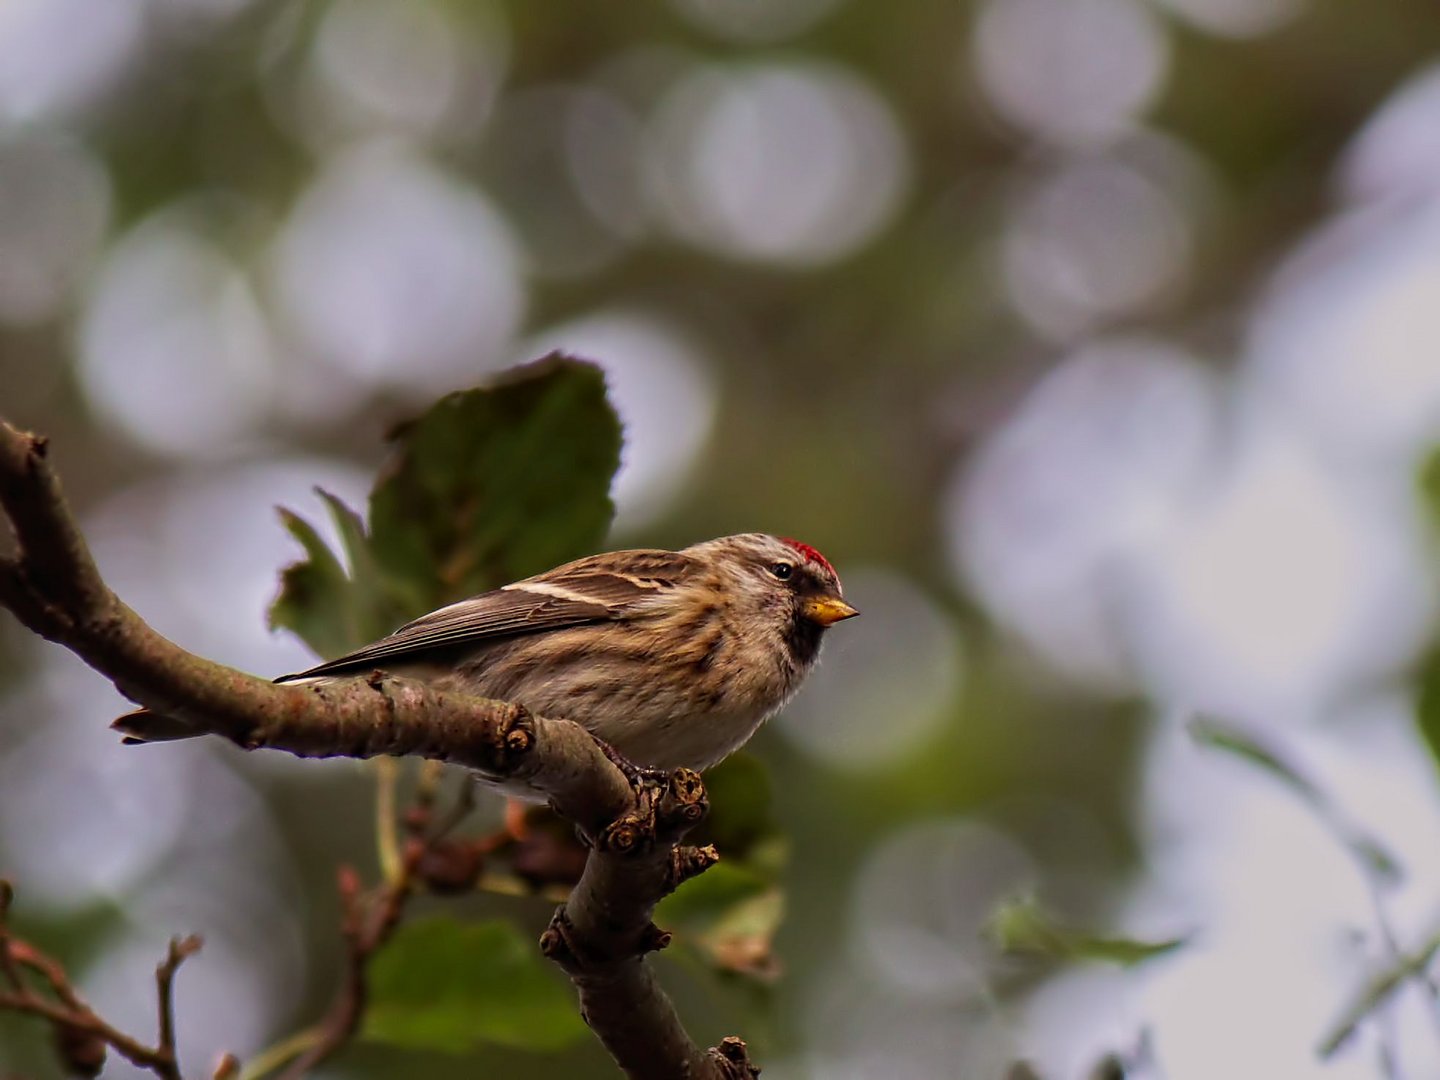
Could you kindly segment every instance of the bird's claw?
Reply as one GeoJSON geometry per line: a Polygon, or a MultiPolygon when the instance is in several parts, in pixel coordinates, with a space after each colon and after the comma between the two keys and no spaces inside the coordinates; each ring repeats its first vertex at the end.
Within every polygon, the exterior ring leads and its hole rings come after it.
{"type": "Polygon", "coordinates": [[[594,736],[595,741],[608,760],[617,767],[632,785],[637,787],[647,784],[662,787],[668,786],[671,771],[655,767],[638,765],[626,757],[604,739],[594,736]]]}

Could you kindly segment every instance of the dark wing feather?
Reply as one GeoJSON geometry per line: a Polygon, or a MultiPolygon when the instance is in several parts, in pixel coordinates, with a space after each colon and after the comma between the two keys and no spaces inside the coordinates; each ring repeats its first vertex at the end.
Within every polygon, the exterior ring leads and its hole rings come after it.
{"type": "Polygon", "coordinates": [[[628,617],[649,600],[681,583],[694,569],[696,560],[679,553],[658,550],[618,552],[588,557],[506,587],[441,608],[403,626],[394,633],[356,651],[307,670],[278,678],[277,682],[328,675],[352,674],[389,661],[414,659],[437,650],[469,646],[518,635],[628,617]]]}

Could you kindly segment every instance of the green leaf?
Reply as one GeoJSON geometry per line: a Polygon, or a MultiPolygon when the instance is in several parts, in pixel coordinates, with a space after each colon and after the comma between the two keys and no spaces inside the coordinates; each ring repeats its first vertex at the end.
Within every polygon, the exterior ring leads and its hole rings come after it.
{"type": "Polygon", "coordinates": [[[518,369],[494,386],[447,395],[418,419],[392,432],[396,456],[373,489],[370,504],[371,546],[378,564],[417,612],[522,578],[597,549],[605,537],[614,509],[608,491],[619,460],[621,433],[619,421],[607,400],[603,375],[596,366],[553,353],[543,360],[518,369]]]}
{"type": "Polygon", "coordinates": [[[1285,759],[1281,751],[1263,742],[1259,736],[1213,718],[1200,718],[1190,723],[1189,732],[1199,744],[1231,754],[1267,773],[1293,792],[1310,808],[1340,844],[1346,848],[1365,872],[1382,885],[1393,885],[1402,880],[1404,873],[1401,864],[1380,841],[1349,820],[1318,785],[1285,759]]]}
{"type": "Polygon", "coordinates": [[[711,808],[701,832],[697,834],[704,841],[713,842],[727,860],[746,860],[757,846],[779,833],[779,827],[774,817],[771,784],[766,766],[755,755],[739,751],[705,773],[704,780],[711,808]]]}
{"type": "Polygon", "coordinates": [[[1440,530],[1440,446],[1432,451],[1421,467],[1418,478],[1422,502],[1434,527],[1440,530]]]}
{"type": "Polygon", "coordinates": [[[772,943],[784,915],[784,891],[762,874],[752,869],[722,861],[666,898],[657,909],[656,922],[675,933],[678,943],[691,947],[711,968],[770,981],[780,972],[772,943]]]}
{"type": "MultiPolygon", "coordinates": [[[[1417,675],[1417,724],[1435,763],[1440,766],[1440,643],[1432,643],[1431,647],[1421,660],[1417,675]]],[[[1440,535],[1440,447],[1429,455],[1420,471],[1418,479],[1422,504],[1431,524],[1432,534],[1440,535]]]]}
{"type": "Polygon", "coordinates": [[[397,453],[371,493],[369,531],[358,513],[331,493],[318,489],[340,538],[349,570],[306,521],[285,509],[280,512],[286,527],[301,543],[306,557],[283,571],[280,593],[270,609],[270,627],[291,629],[322,657],[335,657],[381,637],[402,623],[446,602],[524,577],[592,551],[601,544],[613,512],[608,488],[619,461],[620,425],[606,398],[603,375],[596,366],[556,355],[518,369],[494,386],[448,395],[417,420],[392,433],[397,453]]]}
{"type": "Polygon", "coordinates": [[[696,840],[714,843],[723,855],[721,862],[668,897],[658,907],[656,919],[712,968],[771,981],[780,968],[773,953],[773,940],[784,914],[784,891],[776,880],[788,857],[787,841],[773,817],[769,772],[759,759],[747,753],[736,753],[704,775],[710,802],[710,812],[696,840]]]}
{"type": "Polygon", "coordinates": [[[1278,750],[1262,742],[1258,736],[1216,719],[1206,717],[1197,719],[1190,724],[1190,734],[1200,745],[1220,750],[1239,758],[1269,774],[1313,806],[1324,805],[1327,799],[1317,785],[1284,759],[1278,750]]]}
{"type": "Polygon", "coordinates": [[[1434,761],[1440,765],[1440,646],[1431,649],[1422,660],[1418,674],[1417,702],[1416,706],[1418,726],[1434,761]]]}
{"type": "Polygon", "coordinates": [[[391,588],[375,559],[365,525],[358,513],[333,494],[317,487],[315,492],[325,503],[341,540],[349,567],[352,632],[357,641],[351,648],[365,644],[389,633],[416,613],[408,612],[402,601],[391,588]]]}
{"type": "Polygon", "coordinates": [[[722,858],[720,862],[690,881],[662,901],[656,910],[656,922],[670,929],[701,928],[712,923],[733,906],[765,893],[772,885],[768,879],[755,871],[722,858]]]}
{"type": "Polygon", "coordinates": [[[464,923],[438,916],[403,924],[372,964],[370,997],[362,1038],[405,1048],[467,1053],[482,1043],[536,1051],[558,1050],[586,1033],[572,996],[555,971],[540,956],[537,946],[506,921],[464,923]]]}
{"type": "Polygon", "coordinates": [[[1031,896],[1019,896],[1000,902],[986,922],[986,934],[1002,951],[1061,961],[1098,961],[1129,967],[1172,952],[1183,946],[1188,939],[1182,938],[1147,941],[1097,934],[1060,924],[1031,896]]]}
{"type": "Polygon", "coordinates": [[[301,544],[307,556],[305,560],[290,565],[282,571],[280,592],[270,607],[269,624],[272,629],[286,628],[293,631],[322,657],[334,657],[364,643],[364,639],[358,640],[351,583],[338,559],[310,524],[289,510],[280,507],[278,512],[286,528],[301,544]]]}

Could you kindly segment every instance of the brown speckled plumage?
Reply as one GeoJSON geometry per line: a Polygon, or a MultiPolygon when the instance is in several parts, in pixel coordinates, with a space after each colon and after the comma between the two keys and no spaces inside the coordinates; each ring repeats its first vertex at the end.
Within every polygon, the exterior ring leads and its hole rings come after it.
{"type": "Polygon", "coordinates": [[[516,701],[542,714],[567,717],[581,723],[637,764],[662,768],[711,766],[744,743],[794,692],[817,660],[825,626],[849,615],[834,568],[809,545],[756,533],[719,538],[678,551],[634,550],[595,555],[433,612],[358,652],[284,679],[342,678],[381,668],[483,696],[516,701]]]}

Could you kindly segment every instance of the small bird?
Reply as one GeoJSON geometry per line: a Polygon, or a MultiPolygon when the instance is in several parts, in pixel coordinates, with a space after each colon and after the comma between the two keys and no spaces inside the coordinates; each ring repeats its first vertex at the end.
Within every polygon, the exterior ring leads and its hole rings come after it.
{"type": "MultiPolygon", "coordinates": [[[[522,704],[535,713],[578,721],[630,763],[650,769],[708,768],[739,748],[790,698],[817,661],[825,629],[859,613],[845,601],[835,568],[815,547],[790,539],[750,532],[718,538],[675,551],[652,549],[626,550],[593,555],[439,609],[350,654],[275,681],[286,682],[354,677],[380,669],[449,690],[522,704]]],[[[132,723],[121,728],[144,739],[144,725],[132,723]]]]}

